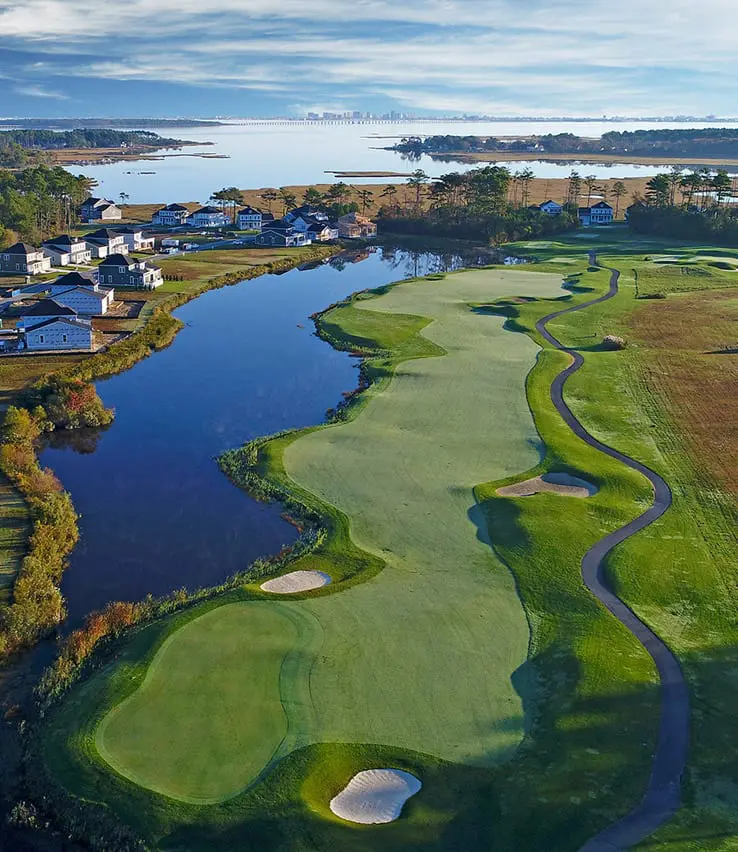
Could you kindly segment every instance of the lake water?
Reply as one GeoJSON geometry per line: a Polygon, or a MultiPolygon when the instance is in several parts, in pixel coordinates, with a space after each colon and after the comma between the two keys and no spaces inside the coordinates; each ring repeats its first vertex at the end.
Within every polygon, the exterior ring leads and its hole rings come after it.
{"type": "MultiPolygon", "coordinates": [[[[698,127],[711,126],[707,124],[628,122],[470,122],[458,123],[424,122],[380,124],[332,124],[266,123],[255,124],[229,124],[207,128],[154,128],[160,135],[216,144],[184,149],[186,153],[212,153],[226,155],[229,159],[208,159],[176,156],[157,161],[143,161],[69,167],[74,173],[83,172],[99,182],[97,194],[116,200],[121,192],[128,194],[132,203],[163,203],[175,201],[206,201],[213,192],[226,186],[253,188],[328,183],[338,180],[329,171],[410,171],[421,167],[433,178],[450,171],[464,171],[474,166],[436,162],[426,155],[418,162],[409,162],[396,152],[381,150],[404,136],[440,134],[505,136],[571,132],[578,135],[595,137],[609,131],[698,127]]],[[[599,178],[646,176],[657,172],[656,166],[616,165],[584,165],[580,169],[599,178]]],[[[510,163],[504,164],[513,170],[531,167],[537,176],[545,178],[566,177],[573,167],[572,163],[510,163]]],[[[362,183],[361,179],[350,178],[352,183],[362,183]]],[[[378,182],[375,177],[364,182],[378,182]]]]}
{"type": "Polygon", "coordinates": [[[309,315],[356,291],[408,277],[473,264],[475,257],[380,248],[368,256],[338,259],[315,269],[267,276],[204,294],[175,312],[186,325],[169,348],[149,357],[125,373],[98,383],[98,390],[106,405],[116,408],[116,420],[108,430],[41,453],[42,464],[52,467],[71,494],[80,515],[81,538],[62,583],[71,625],[112,600],[140,600],[149,593],[160,596],[182,586],[193,588],[216,584],[259,557],[275,553],[295,538],[295,529],[282,519],[279,507],[259,504],[231,484],[216,466],[215,456],[257,436],[322,422],[326,410],[357,385],[357,361],[315,337],[309,315]]]}

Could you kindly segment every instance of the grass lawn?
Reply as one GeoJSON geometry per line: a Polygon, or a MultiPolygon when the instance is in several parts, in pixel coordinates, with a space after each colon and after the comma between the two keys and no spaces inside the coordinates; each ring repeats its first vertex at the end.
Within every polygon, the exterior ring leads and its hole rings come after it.
{"type": "MultiPolygon", "coordinates": [[[[535,320],[555,309],[556,283],[567,277],[568,300],[587,299],[606,289],[609,273],[586,269],[586,251],[597,244],[600,261],[624,269],[618,298],[557,320],[550,331],[585,355],[585,365],[566,385],[567,402],[593,435],[653,467],[673,486],[675,504],[659,522],[614,550],[606,569],[619,594],[677,651],[690,682],[693,713],[692,745],[683,812],[642,847],[680,852],[736,848],[738,817],[735,705],[738,701],[735,568],[734,418],[719,398],[738,358],[731,342],[733,295],[722,287],[681,294],[679,271],[664,276],[665,300],[637,300],[635,274],[652,270],[655,255],[689,256],[698,265],[735,254],[709,247],[630,238],[622,228],[515,246],[512,252],[533,254],[556,279],[520,270],[477,271],[407,283],[331,311],[322,320],[323,331],[353,347],[379,346],[367,369],[378,382],[363,396],[352,421],[270,441],[260,450],[257,468],[328,515],[329,541],[291,569],[317,567],[333,574],[335,586],[288,601],[268,599],[253,586],[134,632],[104,667],[77,686],[50,715],[39,739],[47,764],[65,788],[92,801],[103,801],[158,847],[317,850],[484,850],[570,852],[635,805],[644,794],[658,727],[658,680],[646,651],[583,588],[578,566],[587,547],[644,510],[652,498],[646,479],[582,443],[568,431],[549,401],[550,380],[568,363],[564,354],[546,348],[536,356],[535,320]],[[330,815],[326,804],[355,771],[391,765],[415,773],[425,785],[396,824],[366,828],[348,827],[330,815]],[[271,716],[251,766],[235,767],[228,754],[216,776],[186,757],[197,740],[196,762],[207,752],[202,721],[208,716],[213,755],[222,755],[225,737],[251,736],[249,723],[228,713],[235,700],[254,723],[271,716]],[[547,470],[568,471],[596,483],[600,492],[585,501],[544,493],[531,498],[501,498],[496,488],[547,470]],[[218,647],[230,674],[250,665],[250,649],[264,649],[256,685],[274,684],[275,658],[284,653],[279,700],[265,690],[247,698],[218,672],[218,647]],[[303,617],[321,628],[287,647],[273,643],[271,621],[258,628],[255,608],[303,617]],[[198,795],[218,798],[246,783],[278,738],[283,711],[289,725],[270,769],[243,793],[213,806],[191,804],[198,795]],[[242,601],[244,638],[224,630],[213,645],[197,640],[200,625],[216,625],[242,601]],[[199,694],[193,714],[181,710],[192,679],[223,690],[223,711],[199,694]],[[169,799],[110,772],[95,744],[96,735],[118,769],[156,789],[166,775],[169,799]],[[629,340],[624,351],[604,352],[598,342],[612,332],[629,340]],[[714,431],[716,444],[705,448],[697,424],[714,431]],[[707,463],[717,444],[726,447],[719,465],[707,463]],[[710,320],[697,331],[695,311],[710,320]]],[[[708,289],[721,276],[698,276],[708,289]]]]}

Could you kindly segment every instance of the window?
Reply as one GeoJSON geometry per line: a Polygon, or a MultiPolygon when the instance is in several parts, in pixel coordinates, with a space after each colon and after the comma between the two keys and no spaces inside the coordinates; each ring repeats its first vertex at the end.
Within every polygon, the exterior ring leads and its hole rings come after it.
{"type": "Polygon", "coordinates": [[[66,343],[68,339],[67,334],[63,334],[62,337],[62,342],[66,343]]]}
{"type": "Polygon", "coordinates": [[[42,343],[42,345],[45,341],[44,335],[40,335],[39,338],[40,343],[42,343]]]}

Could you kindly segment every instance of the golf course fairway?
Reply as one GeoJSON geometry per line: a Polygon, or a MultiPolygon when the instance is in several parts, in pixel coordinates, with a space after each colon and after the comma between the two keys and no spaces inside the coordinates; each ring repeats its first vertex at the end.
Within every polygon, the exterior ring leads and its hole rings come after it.
{"type": "Polygon", "coordinates": [[[376,744],[419,752],[467,766],[491,766],[512,756],[525,732],[524,702],[536,689],[526,672],[530,630],[510,572],[495,556],[477,519],[472,487],[534,468],[544,452],[526,400],[525,383],[539,349],[528,336],[505,331],[502,318],[476,312],[469,305],[508,296],[553,298],[561,294],[561,275],[498,269],[487,269],[401,283],[382,295],[354,303],[356,312],[373,311],[391,326],[393,314],[423,316],[430,321],[421,334],[447,354],[401,362],[390,382],[368,391],[368,401],[354,420],[323,427],[296,438],[284,451],[285,472],[297,484],[349,517],[351,538],[358,547],[383,559],[386,567],[366,581],[299,600],[258,600],[220,606],[173,633],[157,652],[141,687],[104,717],[95,735],[98,752],[117,772],[144,787],[185,802],[217,802],[237,795],[275,760],[303,746],[318,743],[376,744]]]}

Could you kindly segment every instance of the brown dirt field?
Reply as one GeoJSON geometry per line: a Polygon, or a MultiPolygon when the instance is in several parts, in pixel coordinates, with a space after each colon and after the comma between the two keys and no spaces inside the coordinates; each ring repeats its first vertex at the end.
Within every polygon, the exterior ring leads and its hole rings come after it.
{"type": "Polygon", "coordinates": [[[643,303],[630,316],[630,325],[636,338],[648,345],[650,351],[643,364],[647,385],[655,393],[668,401],[682,434],[687,436],[694,456],[728,492],[738,499],[738,329],[738,290],[724,291],[707,291],[671,297],[667,300],[643,303]]]}

